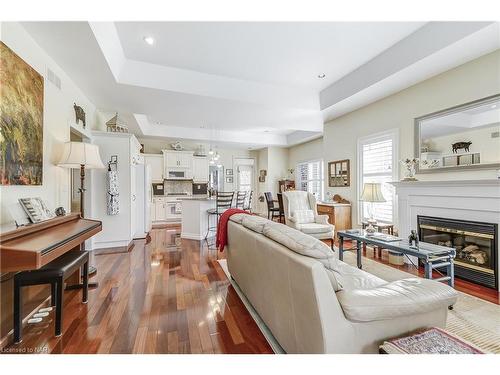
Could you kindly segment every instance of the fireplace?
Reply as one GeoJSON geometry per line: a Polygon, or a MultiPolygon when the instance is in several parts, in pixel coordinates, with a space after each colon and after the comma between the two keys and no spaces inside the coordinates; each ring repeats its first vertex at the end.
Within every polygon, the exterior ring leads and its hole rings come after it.
{"type": "Polygon", "coordinates": [[[497,288],[498,256],[498,224],[424,216],[419,215],[417,218],[419,237],[421,241],[450,247],[454,247],[457,251],[455,262],[455,275],[460,278],[493,288],[497,288]]]}

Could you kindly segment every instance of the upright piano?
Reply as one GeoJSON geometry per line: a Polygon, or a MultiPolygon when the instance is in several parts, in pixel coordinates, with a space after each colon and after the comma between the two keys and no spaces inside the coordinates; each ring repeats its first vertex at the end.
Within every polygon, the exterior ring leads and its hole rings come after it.
{"type": "MultiPolygon", "coordinates": [[[[100,221],[82,218],[78,212],[58,217],[41,222],[20,227],[10,226],[4,226],[0,228],[0,279],[1,283],[0,298],[0,348],[6,344],[9,333],[12,328],[13,298],[13,275],[18,271],[38,269],[60,256],[69,251],[80,250],[83,242],[102,230],[102,225],[100,221]]],[[[38,307],[49,295],[50,288],[46,286],[35,286],[25,288],[25,294],[23,311],[27,314],[38,307]]],[[[67,280],[68,284],[80,284],[80,272],[76,272],[67,280]]]]}

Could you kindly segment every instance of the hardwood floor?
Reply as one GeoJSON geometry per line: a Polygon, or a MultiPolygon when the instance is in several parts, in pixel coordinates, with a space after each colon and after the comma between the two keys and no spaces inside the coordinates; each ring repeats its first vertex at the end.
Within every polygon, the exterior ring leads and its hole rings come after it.
{"type": "Polygon", "coordinates": [[[10,352],[77,353],[273,353],[269,345],[227,279],[217,260],[216,250],[208,250],[206,244],[190,240],[179,240],[180,227],[152,229],[151,242],[136,241],[135,246],[130,252],[98,255],[94,257],[98,272],[99,287],[89,291],[89,304],[82,304],[80,291],[66,291],[64,296],[63,333],[62,337],[54,337],[54,311],[40,323],[23,328],[23,341],[6,349],[10,352]]]}

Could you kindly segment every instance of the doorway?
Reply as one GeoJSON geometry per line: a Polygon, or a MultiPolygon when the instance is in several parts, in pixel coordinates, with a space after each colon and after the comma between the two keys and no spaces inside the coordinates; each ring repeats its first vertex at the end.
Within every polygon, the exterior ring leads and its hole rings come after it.
{"type": "MultiPolygon", "coordinates": [[[[80,194],[79,190],[80,184],[80,169],[70,169],[71,183],[71,190],[70,188],[71,194],[70,198],[71,200],[71,212],[81,212],[80,203],[80,194]]],[[[84,138],[78,134],[70,131],[70,141],[75,142],[82,142],[84,138]]]]}

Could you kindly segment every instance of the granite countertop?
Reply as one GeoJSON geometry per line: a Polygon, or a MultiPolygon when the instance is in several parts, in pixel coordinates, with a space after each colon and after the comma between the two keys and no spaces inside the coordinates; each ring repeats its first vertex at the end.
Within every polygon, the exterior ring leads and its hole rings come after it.
{"type": "Polygon", "coordinates": [[[178,197],[179,200],[188,200],[205,201],[213,201],[217,200],[214,198],[216,197],[210,198],[207,196],[186,196],[184,197],[178,197]]]}

